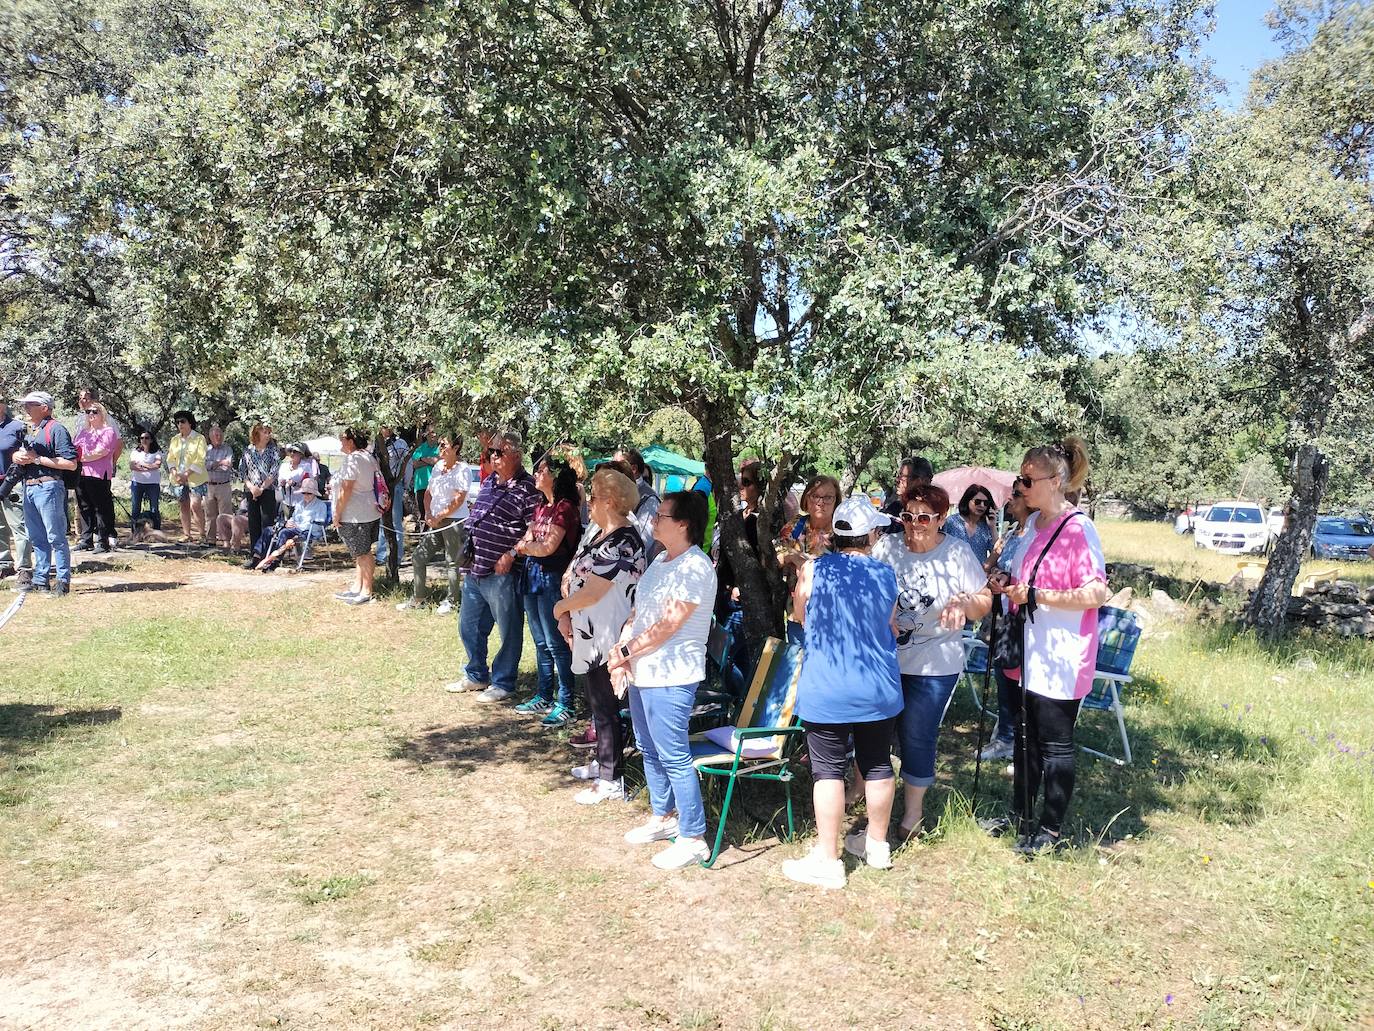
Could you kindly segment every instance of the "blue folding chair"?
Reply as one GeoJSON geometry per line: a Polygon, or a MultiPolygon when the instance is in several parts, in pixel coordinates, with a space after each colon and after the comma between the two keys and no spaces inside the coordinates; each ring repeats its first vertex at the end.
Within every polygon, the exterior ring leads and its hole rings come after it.
{"type": "Polygon", "coordinates": [[[1132,681],[1129,671],[1140,636],[1140,629],[1133,612],[1105,605],[1099,611],[1098,627],[1099,641],[1093,687],[1082,703],[1083,708],[1114,713],[1123,748],[1123,756],[1119,757],[1081,745],[1082,750],[1122,766],[1132,763],[1133,758],[1120,695],[1121,688],[1132,681]]]}

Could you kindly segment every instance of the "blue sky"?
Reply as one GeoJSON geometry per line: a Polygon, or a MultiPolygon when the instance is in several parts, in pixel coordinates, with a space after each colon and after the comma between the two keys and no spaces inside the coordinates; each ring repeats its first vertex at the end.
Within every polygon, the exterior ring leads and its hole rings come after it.
{"type": "Polygon", "coordinates": [[[1263,20],[1271,5],[1265,0],[1216,0],[1216,30],[1206,48],[1207,55],[1214,61],[1214,72],[1228,83],[1228,106],[1235,106],[1244,98],[1250,75],[1262,62],[1279,54],[1279,49],[1263,20]]]}

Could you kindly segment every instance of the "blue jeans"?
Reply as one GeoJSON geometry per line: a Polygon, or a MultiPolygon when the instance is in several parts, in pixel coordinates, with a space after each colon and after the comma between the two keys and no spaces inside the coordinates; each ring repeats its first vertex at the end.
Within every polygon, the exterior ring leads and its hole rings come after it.
{"type": "Polygon", "coordinates": [[[629,693],[631,715],[637,743],[643,756],[646,779],[653,813],[661,817],[677,811],[680,837],[703,838],[706,830],[705,811],[697,772],[693,764],[689,742],[689,723],[697,687],[696,683],[678,686],[642,688],[632,685],[629,693]]]}
{"type": "MultiPolygon", "coordinates": [[[[391,524],[396,531],[398,568],[404,559],[405,549],[403,530],[404,510],[404,501],[402,492],[398,490],[393,497],[391,512],[391,524]]],[[[376,550],[376,561],[380,564],[386,564],[389,553],[389,545],[384,523],[378,538],[376,550]]]]}
{"type": "Polygon", "coordinates": [[[531,637],[535,645],[538,674],[537,697],[551,703],[555,701],[555,676],[557,689],[556,703],[567,708],[573,705],[573,674],[571,668],[571,648],[559,630],[553,610],[560,596],[557,589],[523,595],[523,601],[531,637]]]}
{"type": "Polygon", "coordinates": [[[467,656],[465,671],[469,679],[509,691],[514,690],[523,644],[522,610],[513,574],[492,574],[484,577],[464,576],[462,584],[462,601],[459,616],[459,634],[467,656]],[[500,633],[500,646],[489,668],[487,658],[489,636],[494,626],[500,633]]]}
{"type": "Polygon", "coordinates": [[[1013,745],[1018,717],[1019,689],[1017,683],[1009,678],[1001,668],[994,667],[994,673],[998,691],[998,717],[993,740],[997,743],[1013,745]]]}
{"type": "Polygon", "coordinates": [[[25,522],[34,555],[32,584],[36,587],[49,587],[50,570],[58,582],[69,583],[71,578],[70,553],[67,538],[67,492],[64,483],[59,480],[24,486],[23,505],[25,522]]]}
{"type": "Polygon", "coordinates": [[[944,676],[926,676],[902,674],[901,679],[904,697],[904,708],[898,720],[902,782],[913,787],[931,787],[935,779],[936,746],[939,728],[959,678],[957,673],[944,676]]]}
{"type": "MultiPolygon", "coordinates": [[[[160,483],[145,483],[132,482],[131,487],[131,501],[132,507],[131,528],[137,530],[139,521],[144,516],[146,504],[146,513],[152,528],[156,530],[161,530],[160,501],[160,483]]],[[[209,526],[206,531],[212,537],[214,533],[214,526],[209,526]]]]}

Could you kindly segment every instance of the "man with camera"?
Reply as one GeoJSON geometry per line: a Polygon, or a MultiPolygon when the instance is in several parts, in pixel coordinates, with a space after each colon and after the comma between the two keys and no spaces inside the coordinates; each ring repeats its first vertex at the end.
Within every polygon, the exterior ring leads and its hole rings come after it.
{"type": "MultiPolygon", "coordinates": [[[[32,553],[25,525],[21,499],[16,484],[0,493],[0,579],[17,574],[21,588],[26,587],[31,577],[32,567],[32,553]]],[[[0,398],[0,478],[5,477],[11,466],[13,456],[22,444],[26,431],[24,423],[13,416],[6,401],[0,398]]]]}
{"type": "Polygon", "coordinates": [[[34,589],[48,589],[51,595],[61,597],[69,592],[71,574],[64,473],[76,471],[78,454],[67,429],[52,417],[53,396],[43,391],[32,391],[21,400],[30,424],[30,431],[23,444],[13,454],[12,463],[19,468],[19,484],[23,492],[23,513],[34,557],[31,585],[34,589]]]}

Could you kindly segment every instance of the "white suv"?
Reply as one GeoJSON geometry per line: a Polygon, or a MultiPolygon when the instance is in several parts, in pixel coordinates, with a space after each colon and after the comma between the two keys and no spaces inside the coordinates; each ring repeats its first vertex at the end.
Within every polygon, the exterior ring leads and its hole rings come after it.
{"type": "Polygon", "coordinates": [[[1242,554],[1252,552],[1261,553],[1266,550],[1270,537],[1266,511],[1258,503],[1242,501],[1223,501],[1213,504],[1204,517],[1195,524],[1195,545],[1220,552],[1242,554]]]}

